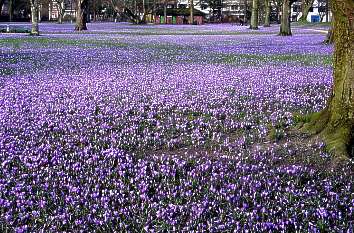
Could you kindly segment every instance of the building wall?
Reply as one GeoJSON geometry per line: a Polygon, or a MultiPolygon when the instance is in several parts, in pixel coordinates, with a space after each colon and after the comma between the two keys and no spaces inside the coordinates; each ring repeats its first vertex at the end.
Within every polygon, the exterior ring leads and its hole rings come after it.
{"type": "MultiPolygon", "coordinates": [[[[321,14],[323,17],[321,22],[330,22],[332,19],[332,14],[329,7],[328,12],[328,18],[327,20],[326,13],[326,3],[330,1],[331,0],[325,1],[327,0],[315,0],[312,8],[309,13],[307,17],[307,21],[310,22],[315,22],[321,18],[321,14]]],[[[298,21],[302,15],[301,8],[301,0],[296,2],[292,5],[291,12],[292,17],[293,21],[298,21]]]]}

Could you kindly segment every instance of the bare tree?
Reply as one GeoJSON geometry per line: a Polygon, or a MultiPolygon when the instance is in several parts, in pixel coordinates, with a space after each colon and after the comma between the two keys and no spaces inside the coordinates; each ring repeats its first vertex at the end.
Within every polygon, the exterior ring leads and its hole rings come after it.
{"type": "Polygon", "coordinates": [[[290,20],[290,4],[291,6],[290,0],[283,0],[282,7],[282,9],[281,14],[282,12],[281,19],[280,31],[279,35],[284,36],[290,36],[292,35],[291,31],[290,20]]]}
{"type": "Polygon", "coordinates": [[[306,22],[307,22],[307,17],[310,10],[314,3],[314,0],[302,0],[302,14],[299,20],[299,21],[306,22]]]}
{"type": "Polygon", "coordinates": [[[194,22],[194,1],[192,0],[190,0],[190,24],[193,24],[194,22]]]}
{"type": "MultiPolygon", "coordinates": [[[[146,23],[146,15],[149,14],[156,14],[157,6],[156,8],[157,2],[156,0],[155,0],[151,6],[151,4],[147,4],[145,0],[109,0],[110,3],[113,8],[117,14],[126,16],[127,17],[133,22],[137,24],[146,23]]],[[[164,0],[159,2],[163,4],[167,8],[167,6],[168,0],[164,0]]]]}
{"type": "Polygon", "coordinates": [[[262,26],[266,27],[269,27],[270,26],[270,22],[271,6],[271,1],[269,0],[265,0],[264,5],[265,3],[265,16],[264,25],[262,26]]]}
{"type": "Polygon", "coordinates": [[[251,20],[250,29],[258,30],[256,29],[258,29],[258,25],[259,9],[259,0],[253,0],[252,5],[252,11],[251,20]]]}
{"type": "Polygon", "coordinates": [[[328,3],[327,0],[318,0],[317,2],[319,17],[320,15],[320,22],[322,22],[324,18],[327,14],[327,6],[328,8],[327,3],[328,3]]]}
{"type": "Polygon", "coordinates": [[[32,24],[31,31],[31,35],[38,36],[39,34],[39,28],[38,24],[39,18],[38,20],[39,12],[39,1],[37,0],[30,0],[31,14],[31,20],[32,24]]]}
{"type": "Polygon", "coordinates": [[[8,11],[9,17],[9,21],[12,22],[13,20],[14,8],[14,4],[13,0],[9,0],[8,11]]]}
{"type": "Polygon", "coordinates": [[[87,20],[88,0],[77,0],[77,8],[76,23],[75,30],[78,31],[87,30],[87,24],[86,26],[87,20]]]}
{"type": "Polygon", "coordinates": [[[63,19],[65,11],[65,7],[64,0],[54,0],[53,3],[55,3],[58,10],[58,17],[57,21],[60,25],[61,24],[63,23],[63,19]]]}

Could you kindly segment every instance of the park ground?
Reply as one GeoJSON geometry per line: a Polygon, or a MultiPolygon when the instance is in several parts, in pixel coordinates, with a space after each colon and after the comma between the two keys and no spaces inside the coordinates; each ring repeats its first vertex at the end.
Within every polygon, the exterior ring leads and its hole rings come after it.
{"type": "MultiPolygon", "coordinates": [[[[293,36],[285,37],[278,36],[279,25],[254,30],[234,25],[133,25],[122,23],[88,23],[88,31],[76,33],[72,24],[41,23],[40,27],[41,37],[32,37],[22,33],[0,33],[0,231],[85,231],[154,232],[158,231],[211,232],[244,231],[263,232],[349,232],[353,231],[353,160],[344,161],[342,165],[333,167],[330,156],[320,140],[309,140],[293,132],[302,115],[323,109],[330,93],[332,82],[332,62],[333,46],[323,44],[328,25],[297,25],[293,27],[293,36]]],[[[11,24],[10,28],[29,28],[30,24],[11,24]]]]}

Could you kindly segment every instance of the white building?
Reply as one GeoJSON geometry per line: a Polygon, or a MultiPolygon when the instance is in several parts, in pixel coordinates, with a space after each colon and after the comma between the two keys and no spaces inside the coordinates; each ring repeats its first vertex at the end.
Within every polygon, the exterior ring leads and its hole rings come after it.
{"type": "Polygon", "coordinates": [[[71,15],[69,16],[75,17],[76,13],[76,1],[74,0],[65,0],[61,1],[53,0],[49,2],[49,12],[48,19],[51,20],[57,20],[59,16],[59,11],[60,7],[58,5],[60,4],[62,9],[65,9],[64,16],[71,15]]]}
{"type": "MultiPolygon", "coordinates": [[[[245,2],[249,2],[249,0],[216,0],[214,2],[214,9],[213,9],[209,6],[208,1],[206,1],[194,0],[194,8],[201,11],[207,15],[207,17],[211,17],[217,15],[218,13],[221,19],[221,16],[226,17],[230,17],[230,16],[243,19],[245,12],[245,2]]],[[[177,3],[177,7],[180,8],[189,8],[189,6],[190,0],[178,0],[177,3]]]]}
{"type": "MultiPolygon", "coordinates": [[[[315,0],[313,6],[311,7],[307,17],[307,21],[310,22],[330,22],[332,19],[332,14],[330,10],[330,8],[327,8],[329,0],[315,0]]],[[[298,21],[302,15],[301,6],[302,8],[301,0],[296,1],[298,2],[293,3],[291,10],[292,21],[298,21]]]]}

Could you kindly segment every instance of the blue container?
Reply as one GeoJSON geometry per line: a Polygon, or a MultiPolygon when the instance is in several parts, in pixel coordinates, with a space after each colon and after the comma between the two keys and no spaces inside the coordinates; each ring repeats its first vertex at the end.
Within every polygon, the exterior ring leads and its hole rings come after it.
{"type": "Polygon", "coordinates": [[[320,22],[320,16],[318,15],[312,15],[311,18],[311,22],[320,22]]]}

